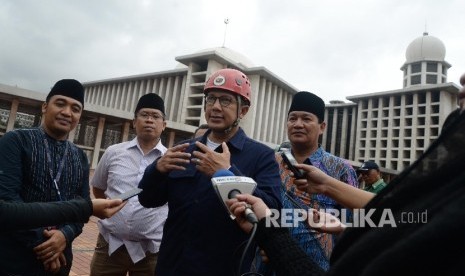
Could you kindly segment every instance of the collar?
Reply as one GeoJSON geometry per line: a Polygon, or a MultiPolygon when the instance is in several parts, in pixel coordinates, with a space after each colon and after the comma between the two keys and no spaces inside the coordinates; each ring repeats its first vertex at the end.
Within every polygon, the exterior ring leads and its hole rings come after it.
{"type": "Polygon", "coordinates": [[[46,139],[52,143],[60,146],[68,143],[68,139],[62,140],[58,140],[48,134],[45,130],[42,125],[38,127],[39,130],[45,139],[46,139]]]}
{"type": "Polygon", "coordinates": [[[370,186],[374,189],[375,189],[379,186],[383,184],[384,182],[383,178],[381,178],[370,186]]]}
{"type": "MultiPolygon", "coordinates": [[[[161,143],[161,139],[160,138],[158,142],[155,146],[150,152],[154,151],[152,150],[157,150],[163,155],[167,150],[167,148],[161,143]]],[[[135,137],[135,138],[127,143],[126,148],[127,149],[133,148],[136,147],[142,152],[141,148],[138,142],[137,137],[135,137]]]]}
{"type": "MultiPolygon", "coordinates": [[[[235,148],[241,152],[243,148],[247,139],[247,137],[245,133],[241,127],[239,127],[237,131],[233,137],[227,142],[228,147],[231,149],[231,147],[235,148]]],[[[207,141],[207,136],[210,134],[211,130],[210,128],[204,135],[197,139],[194,139],[194,141],[198,140],[199,141],[206,145],[207,141]]]]}
{"type": "Polygon", "coordinates": [[[308,160],[312,163],[310,164],[315,164],[319,162],[319,160],[321,160],[325,152],[321,146],[319,146],[316,151],[311,154],[307,159],[308,160]]]}

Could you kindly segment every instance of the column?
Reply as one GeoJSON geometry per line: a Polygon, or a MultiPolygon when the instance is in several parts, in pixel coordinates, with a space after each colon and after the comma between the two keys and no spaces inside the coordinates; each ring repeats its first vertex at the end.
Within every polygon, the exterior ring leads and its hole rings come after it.
{"type": "Polygon", "coordinates": [[[6,131],[6,132],[10,131],[14,129],[14,124],[16,119],[17,109],[18,111],[19,101],[16,99],[15,98],[12,102],[10,111],[7,124],[6,131]]]}
{"type": "Polygon", "coordinates": [[[131,122],[127,121],[123,123],[122,128],[122,134],[121,141],[123,142],[128,141],[129,135],[130,126],[131,122]]]}
{"type": "Polygon", "coordinates": [[[102,138],[105,122],[105,117],[99,117],[99,121],[98,125],[96,138],[94,148],[92,159],[92,161],[90,165],[91,167],[91,169],[95,169],[97,165],[100,151],[102,138]]]}

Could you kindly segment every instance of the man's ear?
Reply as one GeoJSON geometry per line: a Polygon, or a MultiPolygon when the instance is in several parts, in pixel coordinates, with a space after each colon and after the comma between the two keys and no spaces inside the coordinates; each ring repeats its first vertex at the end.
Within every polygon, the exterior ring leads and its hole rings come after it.
{"type": "Polygon", "coordinates": [[[242,119],[248,112],[250,107],[248,106],[242,106],[241,108],[240,119],[242,119]]]}
{"type": "Polygon", "coordinates": [[[42,114],[45,113],[48,106],[48,103],[47,102],[43,102],[41,109],[42,114]]]}
{"type": "Polygon", "coordinates": [[[166,129],[167,123],[165,119],[163,122],[163,125],[162,132],[166,129]]]}
{"type": "Polygon", "coordinates": [[[326,123],[324,120],[320,125],[320,134],[323,134],[326,128],[326,123]]]}

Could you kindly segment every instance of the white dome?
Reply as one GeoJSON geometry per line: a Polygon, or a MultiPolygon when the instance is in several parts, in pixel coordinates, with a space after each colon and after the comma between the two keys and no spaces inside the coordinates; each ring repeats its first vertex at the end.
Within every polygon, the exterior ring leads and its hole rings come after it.
{"type": "Polygon", "coordinates": [[[425,32],[422,36],[417,38],[411,42],[407,48],[406,53],[406,63],[410,63],[418,61],[428,60],[435,61],[444,61],[446,52],[446,49],[444,43],[436,37],[430,36],[425,32]]]}

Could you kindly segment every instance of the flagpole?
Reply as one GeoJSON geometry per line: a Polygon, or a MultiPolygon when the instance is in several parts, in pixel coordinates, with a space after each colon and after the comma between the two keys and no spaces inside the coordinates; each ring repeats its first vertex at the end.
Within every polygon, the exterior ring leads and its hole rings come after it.
{"type": "Polygon", "coordinates": [[[227,30],[227,26],[229,22],[229,18],[225,18],[224,21],[225,26],[224,37],[223,43],[222,47],[225,47],[226,36],[227,30]]]}

